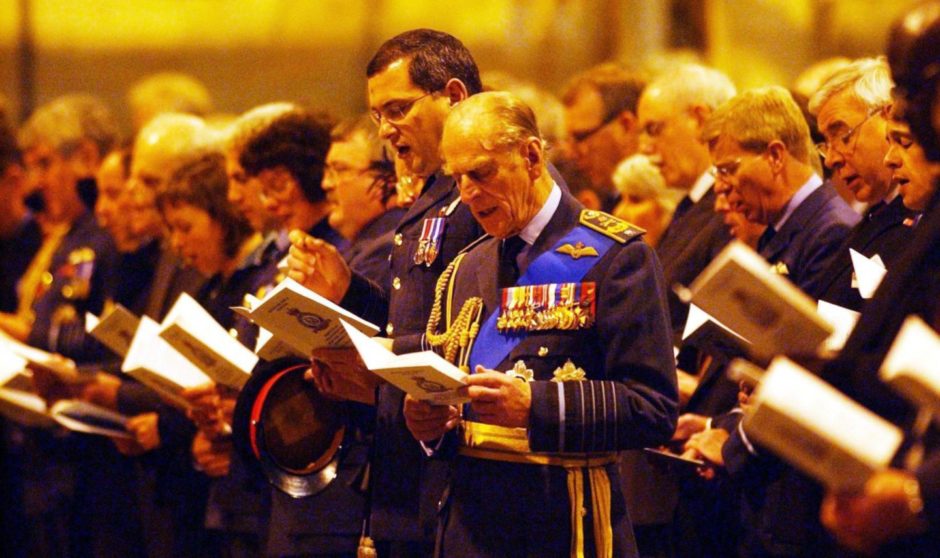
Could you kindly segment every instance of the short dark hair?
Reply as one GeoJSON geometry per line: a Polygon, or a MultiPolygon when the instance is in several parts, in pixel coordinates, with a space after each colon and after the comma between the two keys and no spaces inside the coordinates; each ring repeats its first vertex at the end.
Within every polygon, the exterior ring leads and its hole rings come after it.
{"type": "Polygon", "coordinates": [[[483,88],[478,68],[468,49],[455,37],[446,33],[429,29],[415,29],[400,34],[386,41],[378,50],[368,64],[366,73],[369,78],[383,71],[392,63],[400,59],[410,59],[409,74],[411,81],[426,92],[433,92],[442,90],[450,79],[455,78],[461,80],[471,95],[481,92],[483,88]]]}
{"type": "Polygon", "coordinates": [[[579,93],[585,89],[594,89],[601,97],[604,109],[603,121],[609,121],[622,112],[627,111],[636,114],[638,101],[646,85],[645,80],[614,63],[607,62],[589,69],[573,77],[566,87],[561,101],[566,105],[571,105],[579,93]]]}
{"type": "Polygon", "coordinates": [[[282,167],[296,180],[306,199],[314,204],[325,199],[322,183],[326,156],[330,146],[330,131],[333,124],[327,114],[307,112],[301,109],[286,112],[278,116],[248,141],[239,157],[240,164],[248,176],[256,176],[266,170],[282,167]]]}
{"type": "Polygon", "coordinates": [[[223,228],[224,239],[224,253],[229,257],[235,256],[244,240],[253,232],[247,220],[227,199],[228,180],[225,167],[225,158],[221,153],[211,152],[200,156],[185,164],[176,171],[165,186],[157,195],[158,206],[164,211],[167,206],[184,203],[198,208],[204,211],[223,228]]]}

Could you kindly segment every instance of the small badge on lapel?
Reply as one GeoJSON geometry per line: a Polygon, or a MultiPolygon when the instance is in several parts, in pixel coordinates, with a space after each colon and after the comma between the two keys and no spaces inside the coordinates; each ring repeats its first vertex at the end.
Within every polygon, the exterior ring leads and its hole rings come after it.
{"type": "Polygon", "coordinates": [[[556,249],[556,252],[563,254],[569,255],[572,259],[577,260],[583,257],[597,257],[599,252],[592,246],[587,246],[582,242],[578,242],[574,245],[567,243],[556,249]]]}
{"type": "Polygon", "coordinates": [[[74,250],[70,252],[65,262],[56,273],[66,280],[61,290],[62,296],[68,300],[80,300],[88,297],[91,290],[91,282],[94,270],[96,255],[92,248],[86,246],[74,250]]]}
{"type": "Polygon", "coordinates": [[[789,270],[785,262],[779,261],[772,265],[770,269],[771,273],[774,273],[780,275],[789,275],[789,270]]]}
{"type": "Polygon", "coordinates": [[[526,366],[523,360],[519,359],[514,365],[513,369],[506,371],[506,374],[511,377],[520,379],[526,382],[530,382],[534,380],[534,371],[526,366]]]}
{"type": "Polygon", "coordinates": [[[429,267],[434,262],[440,252],[446,221],[446,217],[426,218],[423,223],[421,236],[419,240],[418,246],[413,256],[413,260],[416,266],[423,264],[429,267]]]}

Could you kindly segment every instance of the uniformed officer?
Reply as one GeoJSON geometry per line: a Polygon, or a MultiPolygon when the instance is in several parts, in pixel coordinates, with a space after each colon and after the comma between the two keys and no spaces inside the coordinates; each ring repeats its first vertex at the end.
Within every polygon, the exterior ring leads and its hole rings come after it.
{"type": "Polygon", "coordinates": [[[606,214],[585,209],[554,182],[546,167],[542,143],[532,110],[509,93],[484,93],[459,105],[445,123],[442,147],[446,170],[456,179],[463,201],[490,236],[453,261],[439,285],[427,329],[427,341],[469,372],[466,391],[471,403],[461,413],[456,407],[432,406],[406,396],[404,412],[411,433],[429,446],[450,430],[459,445],[442,522],[441,554],[448,556],[560,555],[637,556],[620,486],[616,450],[663,444],[675,430],[677,391],[662,273],[653,250],[639,239],[643,231],[606,214]]]}
{"type": "MultiPolygon", "coordinates": [[[[424,184],[423,188],[395,229],[390,264],[392,281],[389,293],[357,274],[351,274],[336,251],[316,241],[300,238],[292,249],[291,277],[375,323],[383,324],[395,352],[407,352],[419,347],[438,276],[457,252],[482,234],[466,207],[461,204],[453,180],[442,171],[438,150],[443,121],[455,105],[482,89],[478,69],[468,50],[453,35],[426,29],[418,29],[399,34],[382,45],[367,66],[369,104],[373,120],[379,128],[379,136],[387,142],[409,176],[424,184]]],[[[369,530],[382,550],[403,555],[427,555],[432,545],[434,518],[443,483],[443,472],[430,472],[428,464],[422,462],[422,450],[407,431],[401,414],[403,392],[384,385],[375,392],[365,389],[364,398],[376,401],[378,415],[370,476],[372,494],[369,530]]],[[[326,364],[316,371],[329,372],[326,364]]]]}

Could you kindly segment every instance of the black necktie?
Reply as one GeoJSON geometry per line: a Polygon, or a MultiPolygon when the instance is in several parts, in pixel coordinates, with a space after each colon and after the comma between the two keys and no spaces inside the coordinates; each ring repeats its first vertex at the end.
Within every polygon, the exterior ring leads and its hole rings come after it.
{"type": "Polygon", "coordinates": [[[504,240],[502,244],[501,251],[499,273],[500,287],[507,287],[514,286],[518,279],[519,273],[518,257],[526,245],[525,241],[518,236],[514,236],[504,240]]]}
{"type": "Polygon", "coordinates": [[[758,252],[761,252],[770,242],[776,233],[775,229],[772,226],[768,226],[759,238],[758,240],[757,247],[758,252]]]}
{"type": "Polygon", "coordinates": [[[673,214],[672,220],[673,222],[681,218],[694,204],[690,197],[686,194],[677,206],[673,214]]]}

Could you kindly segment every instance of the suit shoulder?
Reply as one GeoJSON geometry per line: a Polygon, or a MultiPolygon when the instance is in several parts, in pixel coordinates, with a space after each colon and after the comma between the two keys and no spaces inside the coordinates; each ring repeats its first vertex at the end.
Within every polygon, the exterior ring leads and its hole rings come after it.
{"type": "Polygon", "coordinates": [[[646,232],[644,229],[604,212],[590,209],[583,209],[580,214],[579,219],[580,224],[586,227],[602,234],[622,244],[640,237],[646,232]]]}

